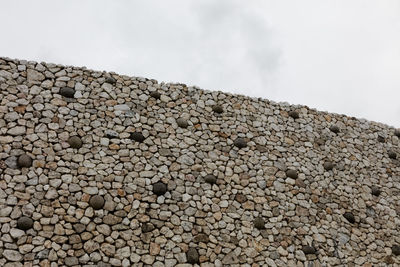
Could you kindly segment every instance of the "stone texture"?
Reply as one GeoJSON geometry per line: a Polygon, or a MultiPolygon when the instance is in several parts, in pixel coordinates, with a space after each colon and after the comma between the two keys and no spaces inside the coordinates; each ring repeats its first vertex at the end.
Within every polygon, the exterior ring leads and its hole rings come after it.
{"type": "Polygon", "coordinates": [[[135,140],[133,141],[139,142],[139,143],[144,141],[145,139],[145,138],[142,133],[138,132],[134,132],[130,134],[130,139],[135,140]]]}
{"type": "Polygon", "coordinates": [[[212,108],[212,109],[215,113],[219,113],[219,114],[223,113],[223,107],[220,105],[214,105],[212,108]]]}
{"type": "Polygon", "coordinates": [[[17,222],[17,227],[22,230],[27,230],[31,228],[32,228],[33,224],[33,220],[31,218],[24,216],[22,217],[20,217],[17,222]]]}
{"type": "Polygon", "coordinates": [[[153,185],[153,193],[159,196],[162,195],[164,195],[167,191],[167,185],[161,182],[159,182],[154,184],[153,185]]]}
{"type": "Polygon", "coordinates": [[[105,203],[105,201],[103,197],[99,195],[95,195],[90,198],[89,204],[93,209],[97,210],[102,209],[105,203]]]}
{"type": "Polygon", "coordinates": [[[69,138],[68,142],[70,146],[71,147],[77,149],[81,148],[82,146],[82,140],[77,136],[73,136],[69,138]]]}
{"type": "Polygon", "coordinates": [[[258,217],[254,219],[254,227],[258,229],[264,229],[265,227],[265,222],[263,218],[259,217],[258,217]]]}
{"type": "Polygon", "coordinates": [[[215,184],[217,180],[216,176],[215,176],[211,174],[208,175],[207,174],[204,178],[204,181],[210,184],[215,184]]]}
{"type": "Polygon", "coordinates": [[[329,128],[331,132],[332,131],[334,133],[339,133],[340,132],[340,128],[336,125],[333,125],[329,128]]]}
{"type": "Polygon", "coordinates": [[[199,263],[199,255],[196,249],[194,248],[189,248],[186,255],[187,259],[187,262],[191,264],[194,264],[199,263]]]}
{"type": "Polygon", "coordinates": [[[299,113],[298,112],[293,110],[294,111],[290,111],[289,110],[288,115],[294,119],[298,119],[299,117],[299,113]]]}
{"type": "Polygon", "coordinates": [[[247,143],[245,139],[243,138],[237,138],[236,140],[235,138],[234,144],[235,146],[239,148],[239,149],[244,148],[247,146],[247,143]]]}
{"type": "Polygon", "coordinates": [[[60,89],[60,95],[61,95],[68,98],[73,98],[75,94],[75,90],[72,88],[66,87],[64,87],[60,89]]]}
{"type": "Polygon", "coordinates": [[[286,171],[286,176],[294,179],[297,179],[298,177],[297,171],[292,169],[290,169],[286,171]]]}
{"type": "Polygon", "coordinates": [[[355,222],[355,218],[353,214],[349,212],[345,212],[343,215],[344,218],[350,223],[354,224],[355,222]]]}
{"type": "Polygon", "coordinates": [[[187,128],[189,125],[187,121],[188,120],[186,120],[183,118],[178,118],[176,121],[178,126],[182,128],[187,128]]]}
{"type": "Polygon", "coordinates": [[[23,168],[28,168],[32,166],[32,159],[29,155],[25,154],[23,154],[19,156],[18,159],[17,163],[18,167],[23,168]]]}

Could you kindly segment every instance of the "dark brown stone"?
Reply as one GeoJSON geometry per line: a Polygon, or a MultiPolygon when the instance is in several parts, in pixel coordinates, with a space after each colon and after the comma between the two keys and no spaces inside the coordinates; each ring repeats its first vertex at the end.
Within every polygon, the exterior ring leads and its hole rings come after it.
{"type": "Polygon", "coordinates": [[[396,256],[400,255],[400,246],[398,245],[393,245],[392,248],[392,253],[396,256]]]}
{"type": "Polygon", "coordinates": [[[17,222],[17,228],[21,229],[22,230],[27,230],[31,228],[32,228],[33,224],[33,220],[31,218],[24,216],[22,217],[20,217],[17,222]]]}
{"type": "Polygon", "coordinates": [[[92,196],[89,201],[89,205],[94,209],[96,210],[101,209],[102,209],[105,203],[105,201],[103,197],[99,195],[94,195],[96,196],[92,196]]]}
{"type": "Polygon", "coordinates": [[[66,87],[64,87],[60,89],[60,95],[61,95],[68,98],[73,98],[75,93],[75,90],[72,88],[66,87]]]}
{"type": "Polygon", "coordinates": [[[176,121],[178,126],[182,128],[187,128],[189,125],[187,121],[188,120],[186,120],[183,118],[178,118],[176,121]]]}
{"type": "Polygon", "coordinates": [[[383,136],[379,135],[378,134],[377,141],[383,143],[385,142],[385,138],[383,136]]]}
{"type": "Polygon", "coordinates": [[[115,78],[111,77],[106,77],[105,82],[111,84],[115,84],[117,81],[115,78]]]}
{"type": "Polygon", "coordinates": [[[219,114],[223,112],[223,109],[221,105],[214,105],[212,108],[212,109],[215,113],[219,113],[219,114]]]}
{"type": "Polygon", "coordinates": [[[157,195],[158,196],[165,194],[167,191],[167,185],[161,182],[156,182],[158,183],[153,184],[153,193],[157,195]]]}
{"type": "Polygon", "coordinates": [[[400,138],[400,129],[396,129],[394,133],[394,135],[400,138]]]}
{"type": "Polygon", "coordinates": [[[144,223],[141,228],[143,233],[145,233],[153,231],[155,228],[153,224],[149,223],[144,223]]]}
{"type": "Polygon", "coordinates": [[[329,171],[333,169],[334,167],[334,166],[333,162],[329,161],[325,161],[327,162],[324,162],[323,166],[325,170],[329,171]]]}
{"type": "Polygon", "coordinates": [[[194,248],[189,248],[186,254],[187,258],[187,262],[191,264],[194,264],[199,263],[199,255],[196,249],[194,248]]]}
{"type": "Polygon", "coordinates": [[[305,252],[303,253],[307,255],[308,254],[316,254],[316,249],[314,247],[310,246],[303,246],[302,251],[305,252]]]}
{"type": "Polygon", "coordinates": [[[298,178],[298,174],[296,170],[293,170],[291,169],[286,171],[286,176],[291,178],[296,179],[298,178]]]}
{"type": "Polygon", "coordinates": [[[159,92],[155,91],[154,91],[150,93],[150,96],[156,99],[160,99],[161,95],[159,92]]]}
{"type": "Polygon", "coordinates": [[[204,179],[207,183],[214,184],[215,184],[217,179],[214,175],[208,174],[210,175],[206,175],[204,178],[204,179]]]}
{"type": "Polygon", "coordinates": [[[68,142],[70,146],[70,147],[78,149],[82,147],[82,140],[77,136],[73,136],[69,138],[68,142]]]}
{"type": "Polygon", "coordinates": [[[334,133],[339,133],[340,132],[340,128],[338,126],[334,125],[332,125],[329,129],[334,133]]]}
{"type": "Polygon", "coordinates": [[[209,242],[209,238],[208,235],[201,233],[194,237],[194,242],[201,242],[205,243],[209,242]]]}
{"type": "Polygon", "coordinates": [[[294,119],[298,119],[299,117],[299,113],[296,111],[290,111],[289,110],[288,115],[294,119]]]}
{"type": "Polygon", "coordinates": [[[26,154],[21,154],[23,155],[20,155],[17,161],[17,163],[18,167],[22,168],[26,167],[27,168],[32,166],[32,158],[26,154]]]}
{"type": "Polygon", "coordinates": [[[392,159],[396,159],[397,157],[397,156],[396,152],[395,152],[391,150],[389,150],[388,153],[389,158],[392,159]]]}
{"type": "Polygon", "coordinates": [[[247,201],[247,197],[244,195],[240,193],[238,193],[237,195],[236,193],[235,199],[237,202],[242,203],[246,202],[247,201]]]}
{"type": "Polygon", "coordinates": [[[345,212],[343,215],[344,218],[350,223],[354,224],[355,222],[355,218],[353,214],[349,212],[345,212]]]}
{"type": "Polygon", "coordinates": [[[371,188],[371,191],[372,195],[377,196],[379,196],[381,192],[381,191],[378,187],[374,186],[371,188]]]}
{"type": "Polygon", "coordinates": [[[263,218],[259,217],[258,217],[254,219],[254,227],[258,229],[264,229],[265,227],[265,222],[263,218]]]}
{"type": "Polygon", "coordinates": [[[145,138],[142,133],[138,132],[132,132],[130,135],[130,139],[131,139],[137,142],[142,142],[146,139],[145,138]]]}
{"type": "Polygon", "coordinates": [[[247,143],[245,139],[244,138],[240,138],[241,137],[237,138],[234,142],[234,145],[240,149],[246,147],[247,145],[247,143]]]}

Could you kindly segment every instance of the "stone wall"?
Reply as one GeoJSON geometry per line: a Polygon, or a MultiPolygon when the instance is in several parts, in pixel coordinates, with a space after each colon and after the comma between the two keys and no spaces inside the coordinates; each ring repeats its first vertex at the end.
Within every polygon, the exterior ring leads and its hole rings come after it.
{"type": "Polygon", "coordinates": [[[400,264],[400,236],[398,232],[400,207],[399,162],[395,156],[400,155],[399,142],[400,132],[386,125],[336,114],[320,112],[305,106],[295,106],[232,94],[202,90],[182,84],[161,84],[153,80],[60,65],[0,58],[0,266],[226,266],[384,266],[400,264]]]}

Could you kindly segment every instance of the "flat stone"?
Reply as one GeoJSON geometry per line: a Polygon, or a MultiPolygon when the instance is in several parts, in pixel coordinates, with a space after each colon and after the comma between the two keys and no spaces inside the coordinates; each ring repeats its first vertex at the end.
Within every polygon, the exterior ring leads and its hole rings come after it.
{"type": "Polygon", "coordinates": [[[145,138],[142,133],[138,132],[134,132],[130,133],[130,139],[135,141],[138,142],[142,142],[146,139],[145,138]]]}
{"type": "Polygon", "coordinates": [[[99,195],[94,195],[96,196],[92,196],[89,201],[89,205],[94,209],[97,210],[102,209],[105,203],[105,201],[103,197],[99,195]]]}
{"type": "Polygon", "coordinates": [[[194,242],[201,242],[205,243],[209,242],[209,236],[205,234],[202,233],[197,235],[194,238],[194,242]]]}
{"type": "Polygon", "coordinates": [[[164,195],[167,191],[167,185],[161,182],[156,182],[158,183],[153,184],[153,193],[159,196],[162,195],[164,195]]]}
{"type": "Polygon", "coordinates": [[[208,176],[207,174],[204,178],[205,182],[212,184],[215,184],[217,179],[214,175],[210,174],[208,176]]]}
{"type": "Polygon", "coordinates": [[[176,121],[177,125],[182,128],[187,128],[189,125],[187,121],[188,120],[186,120],[183,118],[178,118],[176,121]]]}
{"type": "Polygon", "coordinates": [[[78,258],[76,257],[66,257],[64,261],[65,265],[70,266],[78,265],[79,263],[78,258]]]}
{"type": "Polygon", "coordinates": [[[212,109],[215,113],[219,113],[219,114],[223,112],[223,107],[220,105],[214,105],[212,108],[212,109]]]}
{"type": "Polygon", "coordinates": [[[75,90],[72,88],[66,87],[64,87],[60,89],[60,95],[61,95],[68,98],[73,98],[75,94],[75,90]]]}
{"type": "Polygon", "coordinates": [[[123,219],[119,217],[112,214],[109,214],[103,217],[103,222],[106,224],[110,225],[114,225],[120,223],[122,220],[123,219]]]}
{"type": "Polygon", "coordinates": [[[235,200],[238,201],[236,202],[243,203],[247,201],[247,197],[245,195],[238,193],[237,195],[236,193],[235,200]]]}
{"type": "Polygon", "coordinates": [[[23,258],[23,256],[18,251],[6,249],[3,252],[3,257],[10,261],[16,262],[20,262],[23,258]]]}
{"type": "Polygon", "coordinates": [[[12,128],[11,128],[6,132],[9,134],[15,136],[23,135],[26,134],[26,130],[25,126],[17,126],[12,128]]]}
{"type": "Polygon", "coordinates": [[[18,167],[23,168],[28,168],[32,166],[32,158],[26,154],[23,154],[19,156],[17,162],[18,167]]]}
{"type": "Polygon", "coordinates": [[[187,260],[188,263],[193,264],[199,263],[199,255],[196,249],[194,248],[189,248],[186,254],[187,260]]]}
{"type": "Polygon", "coordinates": [[[82,140],[77,136],[73,136],[69,138],[68,142],[70,146],[71,147],[77,149],[81,148],[82,146],[82,140]]]}
{"type": "Polygon", "coordinates": [[[354,224],[355,222],[355,218],[353,214],[349,212],[345,212],[343,215],[344,218],[350,223],[354,224]]]}
{"type": "Polygon", "coordinates": [[[32,69],[28,69],[27,72],[27,78],[28,82],[39,82],[44,80],[45,78],[45,76],[41,73],[37,71],[32,69]]]}
{"type": "Polygon", "coordinates": [[[33,224],[33,220],[31,218],[24,216],[22,217],[20,217],[17,222],[17,227],[22,230],[27,230],[31,228],[32,228],[33,224]]]}
{"type": "Polygon", "coordinates": [[[286,171],[286,176],[291,178],[296,179],[298,178],[298,174],[296,170],[293,170],[291,169],[286,171]]]}
{"type": "Polygon", "coordinates": [[[234,141],[234,145],[240,149],[246,147],[247,145],[247,143],[245,139],[243,138],[238,138],[234,141]]]}

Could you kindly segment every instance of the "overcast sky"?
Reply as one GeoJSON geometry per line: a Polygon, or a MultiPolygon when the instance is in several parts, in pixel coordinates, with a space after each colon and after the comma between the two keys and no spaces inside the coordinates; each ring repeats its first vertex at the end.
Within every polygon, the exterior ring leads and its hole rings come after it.
{"type": "Polygon", "coordinates": [[[266,98],[273,101],[307,105],[312,108],[368,119],[400,127],[400,0],[350,0],[277,1],[193,0],[143,1],[69,0],[27,1],[3,0],[0,5],[1,23],[0,56],[88,67],[92,69],[112,71],[122,74],[145,77],[167,82],[180,82],[211,90],[218,90],[266,98]]]}

